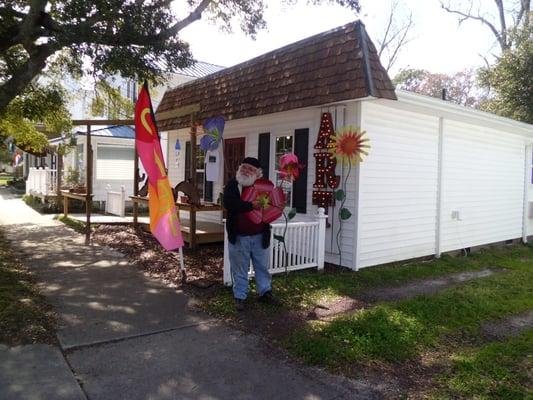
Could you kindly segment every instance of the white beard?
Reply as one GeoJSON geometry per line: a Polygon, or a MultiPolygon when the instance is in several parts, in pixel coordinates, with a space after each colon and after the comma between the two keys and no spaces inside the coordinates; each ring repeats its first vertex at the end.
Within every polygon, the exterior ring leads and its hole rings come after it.
{"type": "Polygon", "coordinates": [[[244,187],[248,187],[253,185],[256,179],[256,177],[252,176],[247,176],[237,172],[236,177],[237,182],[242,186],[244,187]]]}

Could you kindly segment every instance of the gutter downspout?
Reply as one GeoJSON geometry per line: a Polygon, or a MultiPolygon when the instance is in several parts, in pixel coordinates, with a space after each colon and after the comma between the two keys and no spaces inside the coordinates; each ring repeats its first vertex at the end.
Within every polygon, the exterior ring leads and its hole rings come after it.
{"type": "MultiPolygon", "coordinates": [[[[361,163],[357,163],[354,168],[355,188],[355,194],[354,221],[354,227],[355,247],[353,265],[353,270],[358,271],[360,267],[360,230],[360,210],[361,172],[361,163]]],[[[356,126],[362,127],[363,118],[362,115],[362,108],[363,110],[362,102],[358,102],[356,105],[356,126]]]]}
{"type": "Polygon", "coordinates": [[[522,237],[522,241],[525,245],[527,243],[529,219],[529,185],[531,181],[532,177],[532,171],[531,158],[532,150],[533,146],[529,144],[525,146],[524,169],[524,186],[523,209],[523,216],[522,237]]]}
{"type": "Polygon", "coordinates": [[[442,251],[441,247],[442,229],[443,212],[442,208],[443,200],[442,196],[443,182],[443,171],[444,129],[444,122],[443,117],[439,117],[438,134],[438,173],[437,177],[436,218],[435,247],[435,257],[440,258],[442,251]]]}

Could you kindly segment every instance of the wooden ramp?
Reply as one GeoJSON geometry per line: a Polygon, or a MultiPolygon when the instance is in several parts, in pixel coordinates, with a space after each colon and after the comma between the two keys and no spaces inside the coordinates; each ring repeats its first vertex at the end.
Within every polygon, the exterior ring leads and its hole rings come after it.
{"type": "MultiPolygon", "coordinates": [[[[214,222],[196,220],[196,241],[198,244],[207,243],[215,243],[224,241],[224,228],[223,224],[214,222]]],[[[181,229],[185,242],[190,243],[190,220],[185,218],[181,218],[180,223],[181,229]]]]}

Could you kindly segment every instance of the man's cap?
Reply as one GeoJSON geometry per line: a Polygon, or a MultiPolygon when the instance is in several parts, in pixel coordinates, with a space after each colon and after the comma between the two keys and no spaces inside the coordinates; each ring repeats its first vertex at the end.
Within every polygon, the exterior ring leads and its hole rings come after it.
{"type": "Polygon", "coordinates": [[[256,168],[261,168],[261,166],[258,160],[259,159],[257,159],[253,157],[245,157],[241,163],[242,164],[247,164],[251,165],[256,168]]]}

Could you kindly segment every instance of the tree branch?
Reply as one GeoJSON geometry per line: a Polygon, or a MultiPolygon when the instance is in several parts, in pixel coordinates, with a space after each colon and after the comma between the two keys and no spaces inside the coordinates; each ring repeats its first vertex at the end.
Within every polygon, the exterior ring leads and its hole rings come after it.
{"type": "Polygon", "coordinates": [[[160,33],[160,37],[166,38],[172,36],[174,36],[180,31],[195,21],[201,19],[202,14],[213,1],[214,0],[202,0],[200,4],[185,18],[178,22],[168,29],[160,33]]]}
{"type": "Polygon", "coordinates": [[[43,70],[46,64],[46,60],[53,54],[60,49],[60,46],[51,43],[33,47],[33,51],[28,60],[16,70],[12,77],[0,86],[0,114],[10,102],[43,70]]]}
{"type": "MultiPolygon", "coordinates": [[[[461,16],[460,22],[463,22],[464,20],[471,19],[479,21],[483,24],[487,25],[491,31],[492,31],[501,47],[502,51],[508,48],[508,45],[504,39],[501,34],[492,23],[483,17],[479,15],[474,15],[469,12],[465,13],[459,10],[455,10],[450,8],[451,7],[445,6],[441,1],[441,8],[450,13],[455,14],[461,16]]],[[[495,0],[497,2],[501,0],[495,0]]]]}
{"type": "Polygon", "coordinates": [[[17,36],[16,43],[22,44],[27,51],[30,52],[34,45],[35,38],[34,33],[36,28],[40,27],[39,21],[40,21],[44,12],[46,5],[49,2],[46,0],[32,0],[30,4],[30,8],[27,14],[22,23],[19,31],[17,36]]]}

